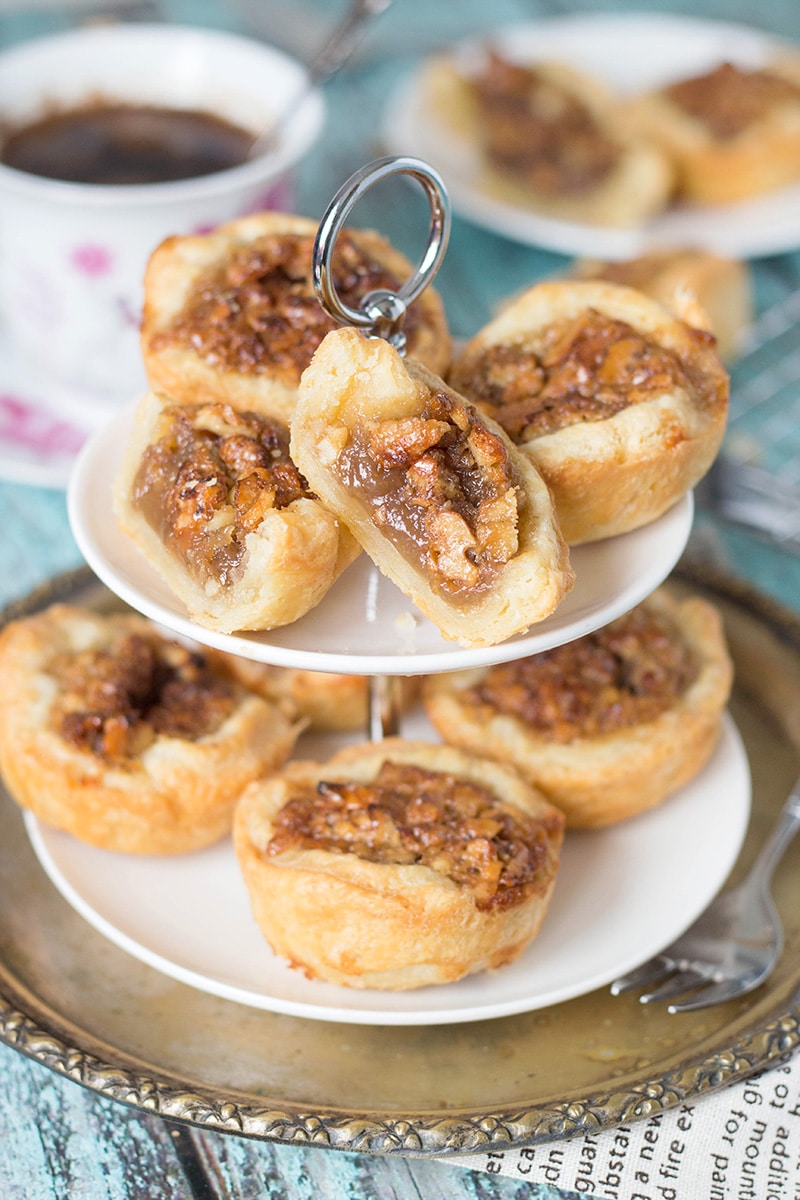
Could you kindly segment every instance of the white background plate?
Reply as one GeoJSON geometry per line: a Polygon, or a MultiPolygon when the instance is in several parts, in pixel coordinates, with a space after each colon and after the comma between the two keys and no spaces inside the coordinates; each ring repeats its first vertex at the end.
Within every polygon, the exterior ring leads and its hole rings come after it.
{"type": "Polygon", "coordinates": [[[570,555],[577,577],[575,586],[552,616],[499,646],[468,650],[444,639],[434,624],[420,615],[401,591],[379,574],[365,554],[360,556],[314,610],[295,623],[267,633],[232,635],[217,634],[194,625],[184,607],[128,538],[119,533],[112,512],[112,488],[133,421],[133,409],[121,413],[92,437],[79,459],[69,487],[69,514],[74,536],[88,564],[109,588],[138,611],[178,633],[234,654],[278,665],[357,674],[416,674],[505,661],[534,653],[590,632],[632,608],[666,578],[682,553],[690,533],[694,503],[689,495],[653,524],[626,535],[574,549],[570,555]]]}
{"type": "MultiPolygon", "coordinates": [[[[631,258],[654,246],[695,246],[735,257],[755,257],[793,250],[800,245],[800,183],[761,198],[728,206],[700,207],[676,206],[640,228],[617,230],[552,219],[486,194],[480,183],[480,164],[476,146],[437,122],[421,91],[421,70],[404,82],[390,99],[384,122],[384,140],[391,153],[412,154],[427,160],[442,173],[456,211],[476,223],[514,239],[564,254],[613,259],[631,258]]],[[[797,47],[746,26],[666,14],[592,15],[586,14],[508,27],[458,45],[454,50],[461,62],[469,63],[475,48],[489,41],[510,58],[525,63],[547,58],[565,63],[606,83],[619,92],[633,94],[705,71],[726,60],[747,68],[759,67],[777,54],[797,47]]]]}
{"type": "MultiPolygon", "coordinates": [[[[328,1021],[392,1025],[428,1025],[471,1021],[529,1011],[560,1002],[605,985],[665,946],[695,919],[724,882],[739,853],[749,818],[750,778],[746,754],[732,720],[726,716],[721,741],[710,763],[691,783],[654,810],[606,830],[567,833],[555,894],[540,934],[520,959],[496,972],[478,974],[457,983],[405,992],[361,991],[309,980],[273,955],[251,917],[247,895],[229,839],[203,852],[172,858],[126,856],[95,849],[26,817],[27,828],[38,857],[56,887],[86,920],[125,951],[175,979],[215,995],[267,1010],[328,1021]]],[[[433,738],[422,716],[413,714],[406,736],[433,738]]]]}

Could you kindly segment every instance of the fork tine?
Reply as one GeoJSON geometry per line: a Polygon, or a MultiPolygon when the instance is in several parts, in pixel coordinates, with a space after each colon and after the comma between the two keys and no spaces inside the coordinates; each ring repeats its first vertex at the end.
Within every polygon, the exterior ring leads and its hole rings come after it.
{"type": "Polygon", "coordinates": [[[667,1000],[686,992],[697,988],[709,982],[708,977],[690,967],[678,970],[661,985],[652,992],[644,993],[640,996],[640,1002],[645,1004],[667,1000]]]}
{"type": "Polygon", "coordinates": [[[668,1012],[672,1014],[697,1010],[713,1005],[719,1004],[752,990],[756,984],[747,984],[735,979],[713,983],[709,981],[707,986],[699,991],[694,995],[682,1000],[678,1000],[668,1005],[668,1012]]]}
{"type": "Polygon", "coordinates": [[[613,981],[610,988],[612,995],[618,995],[624,992],[640,988],[646,985],[657,982],[672,973],[677,968],[674,960],[662,955],[657,955],[627,974],[613,981]]]}

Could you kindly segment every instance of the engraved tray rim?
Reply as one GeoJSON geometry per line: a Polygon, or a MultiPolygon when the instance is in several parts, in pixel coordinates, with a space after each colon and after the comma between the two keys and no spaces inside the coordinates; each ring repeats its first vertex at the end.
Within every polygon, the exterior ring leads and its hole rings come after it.
{"type": "MultiPolygon", "coordinates": [[[[595,1132],[662,1111],[722,1087],[777,1062],[800,1044],[800,961],[794,970],[789,988],[770,1000],[772,985],[767,984],[752,1021],[741,1024],[741,1007],[730,1027],[722,1025],[706,1050],[684,1045],[666,1071],[640,1070],[626,1083],[610,1076],[606,1087],[556,1102],[532,1098],[521,1105],[518,1099],[486,1111],[475,1105],[410,1113],[371,1109],[363,1113],[328,1105],[309,1106],[288,1101],[270,1102],[265,1096],[203,1083],[156,1063],[146,1063],[83,1028],[79,1037],[70,1020],[37,997],[24,978],[12,975],[0,953],[0,1041],[104,1097],[198,1127],[267,1141],[297,1143],[370,1154],[448,1155],[552,1141],[559,1138],[595,1132]]],[[[800,656],[800,617],[740,579],[696,563],[682,562],[674,578],[715,594],[777,634],[800,656]]],[[[88,567],[61,574],[0,612],[2,624],[59,600],[81,602],[80,594],[90,589],[104,590],[88,567]]],[[[787,730],[783,733],[794,751],[799,741],[787,730]]],[[[3,793],[0,803],[14,805],[3,793]]]]}

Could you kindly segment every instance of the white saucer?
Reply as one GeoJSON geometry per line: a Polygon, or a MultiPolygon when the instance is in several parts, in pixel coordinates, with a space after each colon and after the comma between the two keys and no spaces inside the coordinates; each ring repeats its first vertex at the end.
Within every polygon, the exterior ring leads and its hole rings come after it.
{"type": "MultiPolygon", "coordinates": [[[[94,928],[130,954],[164,974],[203,991],[256,1008],[326,1021],[386,1025],[434,1025],[499,1017],[546,1007],[602,987],[661,949],[689,925],[722,886],[739,853],[749,819],[750,779],[746,754],[732,720],[726,716],[721,741],[710,763],[691,783],[655,809],[606,830],[567,833],[555,894],[540,934],[518,961],[493,973],[474,975],[454,984],[403,992],[362,991],[309,980],[273,954],[256,927],[230,839],[202,852],[171,858],[127,856],[92,848],[27,816],[27,828],[40,863],[63,896],[94,928]]],[[[433,738],[424,718],[414,713],[403,730],[405,736],[433,738]]],[[[308,756],[316,748],[301,744],[297,755],[308,756]]]]}
{"type": "MultiPolygon", "coordinates": [[[[723,255],[748,258],[781,253],[800,247],[800,183],[750,201],[715,207],[674,206],[642,227],[615,229],[549,218],[524,207],[487,194],[482,185],[478,146],[439,121],[423,94],[424,65],[391,96],[383,123],[383,138],[389,152],[421,156],[442,173],[456,211],[480,225],[518,241],[564,254],[614,260],[633,258],[654,247],[699,247],[723,255]]],[[[582,14],[502,27],[458,44],[451,50],[466,69],[484,44],[490,43],[512,60],[530,62],[545,59],[561,62],[605,83],[619,93],[635,94],[709,69],[726,60],[753,69],[782,54],[798,52],[796,46],[746,26],[720,21],[657,13],[582,14]]]]}
{"type": "Polygon", "coordinates": [[[468,650],[444,639],[435,625],[420,614],[403,593],[379,573],[365,554],[360,556],[314,610],[293,624],[265,633],[226,635],[203,629],[190,620],[187,611],[130,540],[119,532],[112,513],[113,481],[130,434],[135,409],[129,407],[92,436],[79,459],[68,489],[69,518],[80,550],[98,577],[116,594],[135,609],[176,633],[240,656],[277,665],[353,674],[420,674],[505,661],[542,651],[592,631],[632,608],[665,580],[685,548],[693,520],[693,499],[689,495],[652,524],[631,533],[571,550],[577,583],[552,616],[498,646],[468,650]]]}

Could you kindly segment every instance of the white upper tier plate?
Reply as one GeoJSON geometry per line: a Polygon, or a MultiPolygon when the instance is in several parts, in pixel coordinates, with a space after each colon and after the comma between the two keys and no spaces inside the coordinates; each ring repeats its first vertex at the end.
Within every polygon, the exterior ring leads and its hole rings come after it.
{"type": "MultiPolygon", "coordinates": [[[[728,256],[751,258],[790,251],[800,246],[800,183],[752,200],[724,206],[700,207],[677,205],[638,228],[616,229],[554,219],[488,194],[482,184],[478,146],[465,135],[457,134],[437,119],[424,95],[422,85],[423,65],[390,96],[383,125],[384,142],[390,152],[421,157],[441,172],[456,211],[473,222],[518,241],[564,254],[614,260],[630,259],[654,247],[697,247],[728,256]]],[[[475,58],[476,48],[489,42],[505,56],[518,62],[559,61],[604,82],[616,91],[633,95],[710,69],[726,61],[752,69],[787,51],[797,54],[797,46],[742,25],[676,15],[642,14],[583,14],[504,27],[454,46],[453,52],[466,66],[475,58]]]]}
{"type": "Polygon", "coordinates": [[[571,550],[577,583],[552,616],[500,645],[470,650],[444,639],[436,626],[421,614],[398,588],[379,573],[364,553],[343,575],[316,608],[296,622],[268,632],[228,635],[212,632],[193,623],[183,605],[131,541],[118,530],[112,510],[113,482],[130,435],[135,409],[126,409],[90,438],[78,461],[68,491],[70,522],[81,552],[98,577],[119,597],[140,612],[178,634],[240,656],[276,665],[352,674],[420,674],[504,661],[536,653],[586,634],[627,611],[653,591],[670,572],[685,548],[692,524],[693,502],[690,495],[649,526],[622,536],[571,550]]]}

